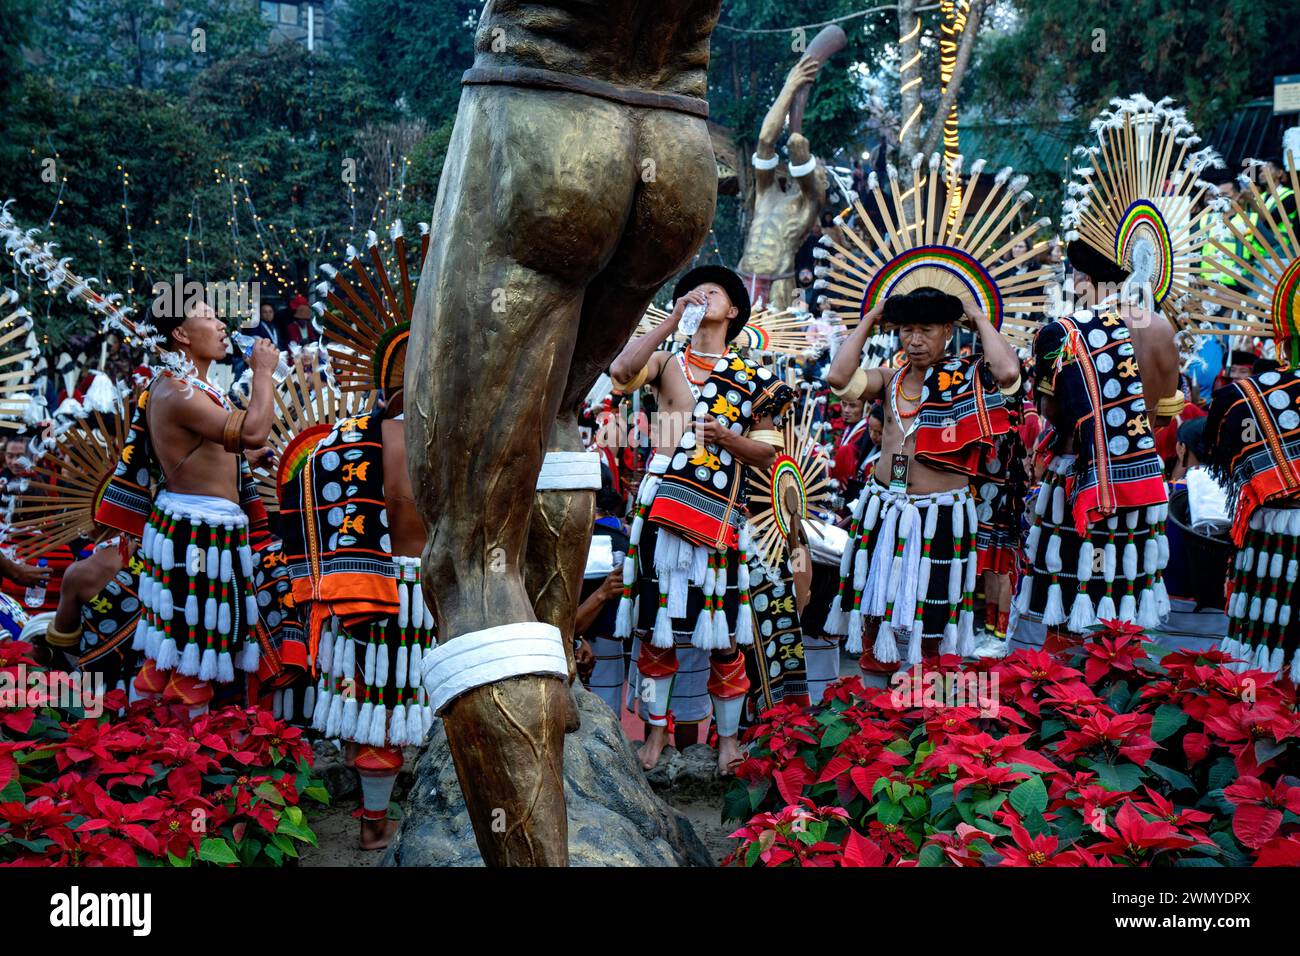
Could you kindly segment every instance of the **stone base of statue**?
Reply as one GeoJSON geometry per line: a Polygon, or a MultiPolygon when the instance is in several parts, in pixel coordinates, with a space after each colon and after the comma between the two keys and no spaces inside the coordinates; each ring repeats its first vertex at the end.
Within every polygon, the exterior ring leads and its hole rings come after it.
{"type": "MultiPolygon", "coordinates": [[[[574,694],[581,720],[580,729],[564,738],[564,780],[569,836],[569,863],[575,866],[714,866],[714,860],[687,820],[656,796],[621,730],[618,719],[599,698],[578,686],[574,694]]],[[[483,866],[453,763],[445,731],[440,721],[436,722],[415,767],[415,780],[406,803],[402,825],[382,864],[388,866],[483,866]]]]}

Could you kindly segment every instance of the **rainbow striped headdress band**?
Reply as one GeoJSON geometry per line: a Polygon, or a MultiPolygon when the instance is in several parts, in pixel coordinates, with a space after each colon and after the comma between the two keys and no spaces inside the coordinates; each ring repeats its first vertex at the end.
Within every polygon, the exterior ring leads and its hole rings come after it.
{"type": "Polygon", "coordinates": [[[928,286],[974,302],[1014,344],[1027,346],[1048,304],[1049,266],[1037,264],[1049,242],[1035,238],[1051,221],[1028,218],[1033,196],[1024,189],[1028,178],[1014,175],[1008,166],[992,176],[984,176],[984,160],[975,160],[964,178],[960,155],[945,164],[937,153],[931,156],[927,165],[920,154],[913,158],[909,176],[889,166],[884,185],[874,172],[869,176],[866,200],[859,198],[834,220],[838,229],[823,235],[814,254],[820,261],[815,271],[824,316],[850,327],[888,297],[928,286]]]}
{"type": "Polygon", "coordinates": [[[429,246],[428,224],[420,223],[421,243],[413,262],[400,220],[395,221],[390,231],[392,246],[386,253],[375,232],[369,231],[366,256],[349,247],[349,259],[343,270],[323,267],[330,280],[317,288],[329,304],[316,303],[326,322],[325,336],[339,388],[345,391],[394,391],[402,387],[406,350],[414,302],[412,274],[418,275],[429,246]]]}
{"type": "Polygon", "coordinates": [[[1074,148],[1081,165],[1073,169],[1063,208],[1062,227],[1066,241],[1082,240],[1129,273],[1129,278],[1117,292],[1125,300],[1162,313],[1178,328],[1189,328],[1201,318],[1196,288],[1199,280],[1202,250],[1208,240],[1208,217],[1201,215],[1201,204],[1208,191],[1212,200],[1216,189],[1200,177],[1206,167],[1223,165],[1213,149],[1192,150],[1200,140],[1182,109],[1173,107],[1169,97],[1154,102],[1140,93],[1127,98],[1117,98],[1089,124],[1094,142],[1074,148]]]}
{"type": "Polygon", "coordinates": [[[1210,241],[1221,262],[1226,258],[1239,281],[1227,284],[1227,269],[1215,269],[1201,291],[1205,300],[1221,309],[1212,319],[1246,335],[1271,336],[1275,341],[1277,362],[1286,369],[1300,369],[1300,244],[1295,225],[1287,220],[1287,211],[1294,209],[1300,189],[1299,157],[1288,150],[1280,179],[1253,160],[1247,163],[1247,186],[1231,208],[1222,213],[1221,228],[1210,241]],[[1246,260],[1234,251],[1238,248],[1249,248],[1252,256],[1246,260]]]}

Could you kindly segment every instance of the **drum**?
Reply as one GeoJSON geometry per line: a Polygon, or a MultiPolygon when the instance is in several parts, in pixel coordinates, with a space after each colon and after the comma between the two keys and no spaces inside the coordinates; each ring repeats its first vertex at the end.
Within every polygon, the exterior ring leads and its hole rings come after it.
{"type": "Polygon", "coordinates": [[[1193,530],[1190,525],[1190,513],[1186,488],[1178,488],[1171,493],[1169,515],[1166,530],[1169,543],[1169,561],[1163,577],[1170,596],[1193,600],[1196,610],[1207,608],[1222,610],[1225,605],[1225,587],[1234,549],[1231,538],[1206,535],[1193,530]]]}

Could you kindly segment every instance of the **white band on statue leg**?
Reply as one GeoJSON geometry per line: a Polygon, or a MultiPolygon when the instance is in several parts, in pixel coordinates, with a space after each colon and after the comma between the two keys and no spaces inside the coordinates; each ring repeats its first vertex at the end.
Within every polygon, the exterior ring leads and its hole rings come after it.
{"type": "Polygon", "coordinates": [[[552,676],[568,680],[568,666],[560,631],[552,625],[539,622],[521,622],[481,630],[460,636],[439,645],[423,657],[423,683],[435,714],[439,714],[455,698],[473,689],[513,677],[532,675],[552,676]]]}
{"type": "Polygon", "coordinates": [[[536,490],[599,490],[601,486],[600,452],[569,452],[551,451],[546,453],[537,481],[536,490]]]}

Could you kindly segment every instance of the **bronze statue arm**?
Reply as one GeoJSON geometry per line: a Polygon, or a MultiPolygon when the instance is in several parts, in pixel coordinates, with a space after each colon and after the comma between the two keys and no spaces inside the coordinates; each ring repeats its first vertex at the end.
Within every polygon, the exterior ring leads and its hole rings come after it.
{"type": "MultiPolygon", "coordinates": [[[[770,160],[776,156],[775,144],[784,128],[793,98],[800,88],[812,82],[821,64],[805,57],[792,67],[780,92],[767,113],[761,126],[755,156],[760,160],[770,160]]],[[[771,181],[773,170],[755,169],[756,179],[761,186],[771,181]]]]}

